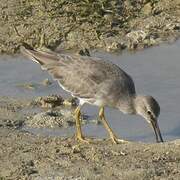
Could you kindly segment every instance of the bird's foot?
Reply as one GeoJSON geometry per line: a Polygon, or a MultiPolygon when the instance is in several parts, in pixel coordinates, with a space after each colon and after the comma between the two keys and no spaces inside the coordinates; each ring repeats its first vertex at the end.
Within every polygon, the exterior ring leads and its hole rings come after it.
{"type": "Polygon", "coordinates": [[[76,138],[77,140],[83,143],[90,144],[92,141],[92,139],[83,137],[84,136],[77,135],[76,138]]]}
{"type": "Polygon", "coordinates": [[[111,139],[114,144],[125,143],[129,143],[130,141],[125,140],[117,138],[114,134],[113,136],[112,134],[111,139]]]}

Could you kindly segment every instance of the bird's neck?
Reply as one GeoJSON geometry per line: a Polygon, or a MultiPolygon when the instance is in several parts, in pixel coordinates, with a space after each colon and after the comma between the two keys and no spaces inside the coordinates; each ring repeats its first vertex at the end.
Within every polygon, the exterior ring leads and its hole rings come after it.
{"type": "Polygon", "coordinates": [[[125,98],[124,100],[120,99],[122,100],[118,103],[118,109],[124,113],[127,114],[136,114],[136,111],[134,102],[135,96],[131,96],[133,97],[125,98]]]}
{"type": "Polygon", "coordinates": [[[133,98],[133,104],[134,110],[134,114],[141,114],[141,110],[143,102],[143,97],[145,96],[139,95],[135,95],[133,98]]]}

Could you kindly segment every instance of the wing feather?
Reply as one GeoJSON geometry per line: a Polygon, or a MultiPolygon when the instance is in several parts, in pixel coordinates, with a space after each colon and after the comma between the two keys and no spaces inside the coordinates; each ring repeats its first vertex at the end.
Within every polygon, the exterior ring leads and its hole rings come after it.
{"type": "Polygon", "coordinates": [[[28,57],[33,60],[33,59],[40,63],[42,68],[48,71],[52,75],[55,80],[58,80],[61,85],[67,90],[71,92],[75,96],[86,98],[92,98],[100,92],[105,95],[115,90],[114,88],[117,87],[114,83],[118,83],[119,87],[123,87],[123,89],[119,91],[125,91],[130,94],[135,93],[135,89],[134,84],[132,78],[116,65],[106,61],[95,58],[83,56],[72,55],[72,56],[61,54],[52,53],[34,50],[30,50],[22,47],[20,51],[28,57]],[[109,86],[106,85],[109,84],[109,86]],[[131,88],[128,87],[131,86],[131,88]]]}

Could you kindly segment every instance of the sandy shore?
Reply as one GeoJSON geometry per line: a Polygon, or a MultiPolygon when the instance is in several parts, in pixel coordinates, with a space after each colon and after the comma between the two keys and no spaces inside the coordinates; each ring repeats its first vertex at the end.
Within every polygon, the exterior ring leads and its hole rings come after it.
{"type": "Polygon", "coordinates": [[[25,179],[35,179],[39,180],[54,179],[72,180],[77,179],[81,180],[92,179],[103,179],[107,180],[112,179],[132,180],[139,179],[178,179],[180,176],[180,140],[179,140],[157,144],[148,144],[137,142],[133,142],[115,145],[109,140],[101,139],[95,140],[90,144],[83,144],[79,143],[72,137],[65,138],[36,135],[22,130],[29,118],[34,115],[30,110],[34,106],[30,99],[20,99],[1,97],[0,114],[0,180],[11,179],[16,180],[25,179]]]}
{"type": "Polygon", "coordinates": [[[136,179],[178,179],[180,176],[180,168],[179,170],[180,162],[180,140],[162,144],[150,144],[134,143],[113,145],[110,141],[94,141],[94,143],[89,145],[77,143],[73,138],[56,138],[36,136],[28,133],[10,129],[0,128],[0,144],[1,148],[0,153],[0,178],[3,179],[67,179],[108,179],[121,179],[125,180],[136,179]]]}

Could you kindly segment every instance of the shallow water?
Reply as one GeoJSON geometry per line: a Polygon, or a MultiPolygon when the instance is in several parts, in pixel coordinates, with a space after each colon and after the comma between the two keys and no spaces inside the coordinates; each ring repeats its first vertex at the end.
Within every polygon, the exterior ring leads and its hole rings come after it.
{"type": "MultiPolygon", "coordinates": [[[[169,140],[180,138],[180,117],[179,113],[180,101],[180,45],[180,41],[175,42],[177,43],[167,45],[163,45],[132,54],[127,53],[119,54],[112,54],[101,52],[93,52],[92,56],[102,57],[108,59],[117,64],[129,74],[132,76],[135,82],[137,93],[151,95],[157,99],[161,107],[161,113],[159,119],[159,123],[164,139],[169,140]]],[[[23,57],[19,56],[0,56],[0,96],[27,97],[42,96],[55,93],[67,96],[67,93],[60,89],[55,81],[51,85],[47,86],[42,85],[41,82],[46,78],[51,78],[47,72],[41,70],[39,65],[30,61],[23,57]],[[17,86],[25,83],[32,83],[36,85],[35,90],[30,90],[17,86]]],[[[144,119],[138,116],[125,115],[117,110],[108,108],[106,110],[106,116],[115,132],[121,137],[131,140],[150,142],[155,140],[153,131],[150,126],[146,123],[144,119]]],[[[66,135],[70,136],[73,134],[74,128],[67,129],[58,129],[54,130],[46,129],[28,129],[32,132],[37,133],[41,133],[44,135],[66,136],[66,135]]],[[[107,137],[107,133],[101,125],[86,124],[83,129],[87,135],[99,137],[107,137]]],[[[82,110],[89,115],[94,116],[96,115],[98,111],[97,107],[86,105],[82,110]]]]}

